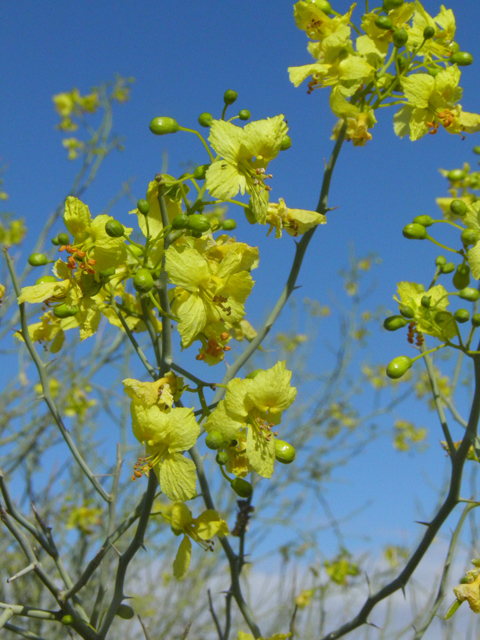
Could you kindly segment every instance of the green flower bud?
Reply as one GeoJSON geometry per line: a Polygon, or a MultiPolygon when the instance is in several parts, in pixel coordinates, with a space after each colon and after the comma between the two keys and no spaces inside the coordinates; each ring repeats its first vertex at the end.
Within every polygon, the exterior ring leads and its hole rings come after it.
{"type": "Polygon", "coordinates": [[[253,489],[251,484],[241,478],[235,478],[231,483],[232,488],[240,497],[245,498],[249,498],[252,494],[253,489]]]}
{"type": "Polygon", "coordinates": [[[454,317],[457,322],[459,323],[463,323],[467,322],[470,318],[470,314],[468,310],[464,309],[459,309],[454,313],[454,317]]]}
{"type": "Polygon", "coordinates": [[[68,305],[64,303],[53,308],[53,314],[57,317],[62,319],[72,317],[76,315],[79,311],[79,308],[75,305],[68,305]]]}
{"type": "Polygon", "coordinates": [[[401,315],[395,315],[386,318],[383,324],[384,328],[388,331],[395,331],[400,329],[406,326],[410,322],[401,315]]]}
{"type": "Polygon", "coordinates": [[[393,379],[397,379],[401,377],[410,369],[414,362],[408,357],[404,356],[400,356],[393,359],[388,365],[386,370],[387,376],[393,379]]]}
{"type": "Polygon", "coordinates": [[[226,231],[231,231],[235,229],[237,225],[236,221],[233,219],[227,219],[222,222],[222,224],[221,228],[226,231]]]}
{"type": "Polygon", "coordinates": [[[46,264],[48,263],[48,259],[46,255],[39,253],[34,253],[29,256],[28,261],[29,264],[34,267],[47,265],[46,264]]]}
{"type": "Polygon", "coordinates": [[[415,314],[413,308],[409,306],[403,304],[399,304],[399,310],[401,315],[406,318],[409,319],[413,318],[415,314]]]}
{"type": "Polygon", "coordinates": [[[134,618],[135,614],[134,610],[131,606],[124,604],[120,604],[117,610],[115,615],[125,620],[130,620],[134,618]]]}
{"type": "Polygon", "coordinates": [[[400,48],[404,46],[407,43],[408,39],[408,34],[406,30],[402,28],[395,30],[393,36],[393,43],[395,47],[400,48]]]}
{"type": "Polygon", "coordinates": [[[464,216],[468,211],[468,205],[463,201],[459,199],[453,199],[450,204],[450,211],[454,214],[460,216],[464,216]]]}
{"type": "Polygon", "coordinates": [[[383,0],[383,10],[388,13],[390,11],[401,6],[403,4],[404,0],[383,0]]]}
{"type": "Polygon", "coordinates": [[[191,236],[193,236],[195,238],[201,238],[203,234],[202,233],[201,231],[196,230],[192,230],[191,232],[190,230],[191,236]]]}
{"type": "Polygon", "coordinates": [[[479,300],[480,296],[480,294],[478,290],[472,287],[467,287],[459,291],[459,297],[462,299],[472,302],[479,300]]]}
{"type": "Polygon", "coordinates": [[[212,431],[207,435],[205,439],[205,443],[208,448],[212,450],[217,450],[224,445],[224,441],[222,435],[217,431],[212,431]]]}
{"type": "Polygon", "coordinates": [[[201,126],[207,128],[211,126],[213,122],[213,118],[212,114],[205,112],[199,115],[198,121],[201,126]]]}
{"type": "Polygon", "coordinates": [[[331,3],[326,0],[309,0],[309,4],[313,4],[319,8],[324,13],[328,15],[332,13],[332,9],[330,4],[331,3]]]}
{"type": "Polygon", "coordinates": [[[290,136],[286,135],[282,138],[280,149],[281,151],[289,149],[291,147],[292,143],[290,136]]]}
{"type": "Polygon", "coordinates": [[[148,214],[150,210],[150,206],[148,201],[144,199],[140,199],[137,203],[137,208],[140,213],[145,216],[148,215],[148,214]]]}
{"type": "Polygon", "coordinates": [[[177,122],[173,118],[167,117],[155,117],[150,123],[149,127],[151,132],[156,135],[162,135],[174,133],[179,130],[179,126],[177,122]]]}
{"type": "Polygon", "coordinates": [[[478,314],[474,314],[471,319],[472,326],[476,328],[480,327],[480,313],[476,313],[478,314]]]}
{"type": "Polygon", "coordinates": [[[429,66],[427,69],[430,76],[435,77],[439,74],[438,73],[443,69],[441,67],[435,66],[429,66]]]}
{"type": "Polygon", "coordinates": [[[61,620],[62,624],[66,626],[73,624],[74,620],[73,616],[71,615],[64,615],[61,620]]]}
{"type": "Polygon", "coordinates": [[[40,277],[36,282],[36,284],[41,284],[46,283],[57,282],[57,278],[51,275],[47,275],[40,277]]]}
{"type": "Polygon", "coordinates": [[[203,232],[210,230],[210,223],[208,219],[205,215],[201,214],[193,214],[188,217],[188,221],[187,228],[192,231],[203,232]]]}
{"type": "Polygon", "coordinates": [[[223,451],[222,451],[218,453],[216,457],[216,461],[218,464],[223,466],[227,464],[229,460],[229,457],[227,453],[223,451]]]}
{"type": "Polygon", "coordinates": [[[381,29],[388,30],[393,28],[393,23],[391,19],[389,17],[380,15],[375,21],[375,25],[379,28],[381,29]]]}
{"type": "Polygon", "coordinates": [[[458,51],[453,54],[450,58],[450,62],[459,66],[470,66],[473,62],[473,57],[470,53],[458,51]]]}
{"type": "Polygon", "coordinates": [[[107,235],[113,238],[118,238],[124,236],[124,227],[119,221],[111,219],[106,223],[105,228],[107,235]]]}
{"type": "Polygon", "coordinates": [[[241,109],[243,110],[240,110],[238,115],[239,119],[244,121],[249,120],[251,116],[250,111],[246,109],[241,109]]]}
{"type": "Polygon", "coordinates": [[[183,214],[179,214],[173,219],[171,224],[172,228],[176,230],[183,229],[187,228],[189,217],[185,214],[181,213],[183,214]]]}
{"type": "Polygon", "coordinates": [[[60,239],[59,241],[58,236],[51,238],[51,243],[56,246],[60,246],[61,244],[60,239]]]}
{"type": "Polygon", "coordinates": [[[480,146],[476,146],[473,148],[473,152],[478,155],[480,155],[480,146]]]}
{"type": "Polygon", "coordinates": [[[275,442],[275,457],[277,461],[283,464],[289,464],[293,462],[295,458],[296,453],[294,447],[290,444],[288,442],[276,439],[275,442]]]}
{"type": "Polygon", "coordinates": [[[210,166],[210,164],[205,164],[197,167],[193,173],[193,177],[197,180],[204,180],[206,176],[207,171],[210,166]]]}
{"type": "Polygon", "coordinates": [[[453,272],[455,269],[455,264],[452,262],[447,262],[445,265],[441,266],[441,273],[445,274],[449,274],[453,272]]]}
{"type": "Polygon", "coordinates": [[[446,258],[444,256],[440,255],[436,258],[435,262],[436,266],[442,266],[446,264],[447,262],[446,258]]]}
{"type": "Polygon", "coordinates": [[[410,223],[404,227],[402,232],[404,237],[408,239],[415,239],[422,240],[426,238],[427,234],[426,228],[422,225],[417,223],[410,223]]]}
{"type": "Polygon", "coordinates": [[[103,278],[109,277],[114,275],[116,271],[115,267],[110,267],[110,268],[103,270],[99,272],[99,275],[103,278]]]}
{"type": "Polygon", "coordinates": [[[470,280],[470,267],[466,264],[460,264],[457,268],[454,276],[452,281],[453,285],[457,290],[461,290],[469,286],[470,280]]]}
{"type": "Polygon", "coordinates": [[[421,297],[421,306],[425,308],[430,308],[431,304],[431,296],[425,295],[421,297]]]}
{"type": "Polygon", "coordinates": [[[230,105],[234,103],[237,99],[238,97],[238,93],[232,90],[227,90],[224,95],[224,101],[226,105],[230,105]]]}
{"type": "Polygon", "coordinates": [[[413,223],[416,223],[421,225],[425,227],[430,227],[433,223],[433,219],[431,216],[427,215],[419,215],[421,216],[416,216],[413,221],[413,223]]]}
{"type": "Polygon", "coordinates": [[[148,269],[144,268],[140,268],[135,274],[133,281],[133,285],[136,291],[140,293],[148,293],[152,289],[154,285],[154,281],[151,273],[148,269]]]}
{"type": "Polygon", "coordinates": [[[477,243],[480,238],[480,235],[478,231],[474,229],[466,229],[462,231],[461,238],[462,242],[465,246],[474,245],[477,243]]]}
{"type": "Polygon", "coordinates": [[[457,182],[463,180],[466,176],[466,172],[463,170],[459,169],[455,169],[450,171],[447,173],[447,178],[452,182],[457,182]]]}
{"type": "Polygon", "coordinates": [[[70,242],[70,238],[68,234],[66,233],[61,233],[57,236],[58,242],[59,240],[60,245],[68,245],[70,242]]]}
{"type": "Polygon", "coordinates": [[[423,35],[424,39],[427,40],[433,38],[435,34],[435,28],[431,26],[427,26],[424,28],[423,35]]]}

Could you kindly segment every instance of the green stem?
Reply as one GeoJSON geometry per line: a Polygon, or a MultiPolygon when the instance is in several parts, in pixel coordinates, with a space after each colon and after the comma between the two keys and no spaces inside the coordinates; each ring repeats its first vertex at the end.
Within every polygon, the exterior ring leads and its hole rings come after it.
{"type": "Polygon", "coordinates": [[[190,129],[183,127],[179,127],[179,130],[187,132],[193,133],[198,136],[205,148],[211,160],[213,163],[214,157],[202,135],[197,131],[192,129],[190,129]]]}
{"type": "MultiPolygon", "coordinates": [[[[170,303],[168,295],[168,275],[165,269],[166,252],[169,246],[168,235],[165,239],[165,249],[162,262],[162,269],[160,274],[158,291],[161,305],[165,311],[164,312],[165,318],[162,323],[162,356],[159,375],[163,377],[166,372],[170,371],[173,360],[172,353],[172,327],[168,319],[174,319],[170,314],[170,303]]],[[[164,196],[159,186],[158,198],[162,220],[164,226],[168,226],[168,213],[164,196]]]]}

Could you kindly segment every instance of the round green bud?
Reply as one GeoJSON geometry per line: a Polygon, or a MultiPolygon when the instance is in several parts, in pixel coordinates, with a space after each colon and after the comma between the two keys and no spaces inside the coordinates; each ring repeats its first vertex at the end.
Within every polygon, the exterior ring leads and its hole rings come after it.
{"type": "Polygon", "coordinates": [[[207,435],[205,439],[205,443],[208,448],[212,450],[217,450],[223,446],[224,444],[223,436],[217,431],[212,431],[207,435]]]}
{"type": "Polygon", "coordinates": [[[452,53],[456,53],[460,51],[460,47],[458,43],[454,41],[450,43],[449,47],[452,52],[452,53]]]}
{"type": "Polygon", "coordinates": [[[282,138],[282,140],[280,145],[280,149],[281,151],[289,149],[291,147],[292,143],[290,136],[286,135],[282,138]]]}
{"type": "Polygon", "coordinates": [[[162,135],[174,133],[179,130],[179,126],[177,122],[173,118],[167,117],[155,117],[150,123],[149,127],[151,132],[156,135],[162,135]]]}
{"type": "Polygon", "coordinates": [[[462,232],[461,237],[462,242],[465,246],[474,245],[477,243],[480,238],[480,235],[478,231],[474,229],[466,229],[462,232]]]}
{"type": "Polygon", "coordinates": [[[36,284],[39,284],[56,282],[58,281],[57,278],[52,275],[47,275],[40,277],[36,282],[36,284]]]}
{"type": "Polygon", "coordinates": [[[222,222],[222,224],[221,228],[226,231],[231,231],[235,229],[237,225],[236,221],[233,219],[227,219],[222,222]]]}
{"type": "Polygon", "coordinates": [[[99,275],[103,278],[109,277],[115,275],[116,270],[115,267],[110,267],[110,268],[103,270],[99,272],[99,275]]]}
{"type": "Polygon", "coordinates": [[[230,105],[234,103],[237,99],[238,98],[238,94],[236,91],[232,90],[227,90],[224,95],[224,100],[225,104],[230,105]]]}
{"type": "Polygon", "coordinates": [[[470,66],[473,62],[473,57],[470,53],[458,51],[453,54],[450,58],[450,62],[459,66],[470,66]]]}
{"type": "Polygon", "coordinates": [[[61,620],[62,624],[66,626],[73,624],[74,620],[73,616],[71,615],[64,615],[61,620]]]}
{"type": "Polygon", "coordinates": [[[422,240],[426,238],[427,234],[426,228],[422,225],[417,223],[410,223],[404,227],[402,232],[404,237],[408,239],[415,239],[422,240]]]}
{"type": "Polygon", "coordinates": [[[216,457],[216,461],[218,464],[223,466],[227,464],[229,460],[229,457],[227,453],[223,451],[222,451],[218,453],[216,457]]]}
{"type": "Polygon", "coordinates": [[[462,299],[472,302],[476,302],[480,298],[480,294],[478,290],[472,287],[467,287],[459,291],[459,297],[462,299]]]}
{"type": "Polygon", "coordinates": [[[433,38],[435,34],[435,28],[431,26],[427,26],[424,28],[423,35],[424,39],[427,40],[433,38]]]}
{"type": "Polygon", "coordinates": [[[399,308],[400,314],[404,317],[408,319],[409,319],[413,318],[415,314],[413,308],[409,306],[400,303],[399,308]]]}
{"type": "Polygon", "coordinates": [[[205,164],[197,167],[193,173],[193,177],[197,180],[204,180],[206,176],[207,171],[210,166],[210,164],[205,164]]]}
{"type": "Polygon", "coordinates": [[[461,290],[469,286],[470,280],[470,269],[468,265],[464,264],[460,264],[457,268],[452,280],[453,285],[457,290],[461,290]]]}
{"type": "Polygon", "coordinates": [[[404,46],[407,43],[408,39],[408,34],[406,30],[402,28],[395,30],[393,36],[393,43],[395,47],[400,48],[404,46]]]}
{"type": "Polygon", "coordinates": [[[144,251],[143,247],[140,247],[136,245],[129,245],[129,247],[132,253],[139,258],[140,258],[144,255],[144,251]]]}
{"type": "Polygon", "coordinates": [[[435,262],[436,266],[440,266],[438,267],[445,265],[447,262],[446,258],[444,256],[440,255],[436,258],[435,262]]]}
{"type": "Polygon", "coordinates": [[[473,152],[478,155],[480,155],[480,146],[476,146],[473,148],[473,152]]]}
{"type": "Polygon", "coordinates": [[[251,115],[250,111],[246,109],[243,109],[239,111],[238,115],[239,119],[245,121],[250,119],[251,115]]]}
{"type": "Polygon", "coordinates": [[[231,483],[232,488],[236,494],[243,498],[249,498],[252,494],[253,491],[252,486],[249,482],[244,480],[241,478],[235,478],[231,483]]]}
{"type": "Polygon", "coordinates": [[[59,240],[60,245],[68,245],[70,242],[70,238],[68,234],[66,233],[61,233],[57,236],[58,242],[59,240]]]}
{"type": "Polygon", "coordinates": [[[115,615],[125,620],[130,620],[134,618],[135,614],[134,610],[131,606],[124,604],[120,604],[117,610],[115,615]]]}
{"type": "Polygon", "coordinates": [[[421,225],[425,227],[430,227],[433,223],[433,219],[431,216],[427,215],[419,215],[421,216],[416,216],[413,221],[413,223],[416,223],[421,225]]]}
{"type": "Polygon", "coordinates": [[[62,319],[72,317],[76,315],[79,311],[79,308],[75,305],[68,305],[64,303],[53,308],[53,314],[57,317],[62,319]]]}
{"type": "Polygon", "coordinates": [[[388,365],[386,370],[387,376],[393,379],[397,379],[401,377],[410,369],[414,362],[408,357],[404,356],[400,356],[393,359],[388,365]]]}
{"type": "Polygon", "coordinates": [[[455,320],[459,323],[463,323],[467,322],[470,318],[470,314],[468,310],[466,309],[458,309],[454,314],[454,316],[455,320]]]}
{"type": "Polygon", "coordinates": [[[29,256],[28,261],[29,264],[34,267],[47,265],[46,264],[48,263],[48,259],[46,255],[39,253],[34,253],[29,256]]]}
{"type": "Polygon", "coordinates": [[[403,4],[404,0],[383,0],[383,9],[386,13],[394,9],[399,7],[403,4]]]}
{"type": "Polygon", "coordinates": [[[61,244],[60,239],[59,241],[58,236],[51,238],[51,243],[56,246],[60,246],[61,244]]]}
{"type": "Polygon", "coordinates": [[[375,21],[375,25],[379,28],[381,29],[388,30],[393,28],[393,23],[391,19],[389,17],[380,15],[375,21]]]}
{"type": "Polygon", "coordinates": [[[192,230],[191,232],[190,230],[191,236],[193,236],[195,238],[201,238],[203,234],[202,233],[201,231],[196,230],[192,230]]]}
{"type": "Polygon", "coordinates": [[[173,219],[171,224],[172,228],[176,230],[183,229],[187,228],[189,217],[185,214],[181,213],[183,214],[179,214],[173,219]]]}
{"type": "Polygon", "coordinates": [[[256,224],[257,221],[252,209],[250,207],[246,207],[244,210],[245,216],[247,220],[251,225],[256,224]]]}
{"type": "Polygon", "coordinates": [[[452,262],[447,262],[445,265],[441,266],[441,273],[445,274],[449,274],[453,272],[455,269],[455,264],[452,262]]]}
{"type": "Polygon", "coordinates": [[[201,126],[207,128],[211,126],[213,122],[213,118],[212,114],[205,112],[199,115],[198,121],[201,126]]]}
{"type": "Polygon", "coordinates": [[[421,306],[428,309],[431,305],[431,296],[425,295],[421,297],[421,306]]]}
{"type": "Polygon", "coordinates": [[[401,315],[394,315],[386,318],[383,324],[384,328],[388,331],[396,331],[406,326],[410,322],[401,315]]]}
{"type": "Polygon", "coordinates": [[[435,78],[442,69],[441,67],[435,66],[431,66],[427,68],[429,75],[435,78]]]}
{"type": "Polygon", "coordinates": [[[479,313],[472,315],[471,321],[472,325],[476,328],[480,327],[480,313],[479,313]]]}
{"type": "Polygon", "coordinates": [[[135,274],[133,281],[133,285],[136,291],[140,293],[148,293],[152,289],[154,285],[154,281],[151,273],[148,269],[144,268],[140,268],[135,274]]]}
{"type": "Polygon", "coordinates": [[[466,176],[466,172],[463,170],[459,169],[455,169],[450,171],[447,173],[447,178],[452,182],[457,182],[463,180],[466,176]]]}
{"type": "Polygon", "coordinates": [[[124,227],[119,221],[111,219],[106,223],[105,228],[107,235],[113,238],[118,238],[124,236],[124,227]]]}
{"type": "Polygon", "coordinates": [[[450,211],[454,214],[460,216],[464,216],[468,211],[468,206],[465,202],[460,199],[453,199],[450,204],[450,211]]]}
{"type": "Polygon", "coordinates": [[[289,464],[293,462],[296,454],[295,449],[292,445],[285,441],[275,439],[275,457],[277,461],[283,464],[289,464]]]}
{"type": "Polygon", "coordinates": [[[148,215],[148,214],[150,210],[150,206],[149,202],[145,199],[139,199],[137,203],[137,208],[140,213],[145,216],[148,215]]]}
{"type": "Polygon", "coordinates": [[[191,231],[204,232],[210,230],[210,223],[208,219],[205,215],[201,214],[191,214],[188,218],[187,228],[191,231]]]}

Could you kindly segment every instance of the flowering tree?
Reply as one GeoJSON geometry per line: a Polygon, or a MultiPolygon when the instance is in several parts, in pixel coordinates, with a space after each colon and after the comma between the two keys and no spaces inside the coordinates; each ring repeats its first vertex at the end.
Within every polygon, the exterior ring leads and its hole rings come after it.
{"type": "MultiPolygon", "coordinates": [[[[431,17],[418,1],[387,0],[357,19],[354,4],[344,16],[325,0],[299,1],[294,6],[295,24],[306,34],[313,63],[288,69],[295,87],[310,78],[307,91],[330,88],[330,108],[338,118],[315,212],[288,207],[283,198],[271,202],[271,163],[292,144],[283,114],[252,121],[247,109],[231,115],[238,93],[227,89],[219,118],[202,112],[198,131],[182,126],[171,116],[154,117],[149,127],[157,137],[190,132],[202,146],[205,162],[178,176],[157,172],[131,213],[132,227],[125,226],[105,212],[93,217],[82,195],[86,172],[120,143],[109,135],[111,104],[128,98],[128,83],[119,77],[111,88],[102,87],[83,97],[77,90],[53,97],[63,132],[74,132],[89,114],[105,108],[106,120],[85,142],[73,137],[63,140],[70,159],[82,155],[85,168],[62,206],[64,229],[52,238],[55,256],[37,250],[27,259],[31,268],[54,265],[33,284],[24,286],[8,247],[4,251],[10,279],[0,288],[6,311],[15,298],[19,308],[17,339],[37,367],[42,397],[64,446],[71,491],[81,496],[81,506],[71,508],[65,528],[61,511],[32,507],[34,520],[16,503],[8,483],[13,468],[0,472],[1,514],[12,560],[9,580],[23,580],[32,572],[37,580],[28,593],[33,600],[1,603],[0,624],[12,634],[33,638],[66,634],[92,640],[115,637],[142,606],[128,600],[145,567],[133,574],[133,565],[143,548],[166,552],[156,538],[167,529],[176,537],[171,567],[174,578],[195,589],[195,579],[187,583],[195,543],[206,551],[221,546],[230,577],[221,620],[209,590],[208,599],[214,637],[227,640],[235,628],[238,640],[262,638],[263,621],[245,595],[241,580],[246,564],[246,534],[256,497],[267,484],[273,493],[282,486],[276,478],[301,479],[289,471],[309,436],[287,430],[283,414],[294,409],[297,392],[286,359],[242,371],[258,353],[295,287],[304,256],[318,226],[327,223],[329,190],[337,159],[346,140],[359,147],[372,143],[377,109],[392,107],[395,134],[415,140],[445,131],[462,137],[480,130],[480,115],[463,111],[459,103],[461,67],[474,61],[456,42],[454,13],[442,6],[439,15],[431,17]],[[145,374],[132,377],[128,358],[120,369],[133,435],[143,449],[132,468],[128,485],[120,482],[122,448],[113,469],[106,468],[92,446],[101,433],[90,420],[88,441],[85,414],[96,404],[83,381],[65,396],[59,395],[58,377],[50,374],[50,354],[69,353],[69,334],[78,334],[79,341],[97,339],[98,348],[88,362],[90,373],[133,351],[145,374]],[[262,327],[255,330],[246,318],[245,305],[254,285],[252,273],[259,266],[259,250],[233,236],[237,214],[266,231],[270,242],[282,242],[284,233],[297,239],[295,255],[285,287],[262,327]],[[90,535],[104,515],[103,541],[89,557],[90,535]],[[115,337],[106,347],[98,338],[108,323],[115,337]],[[23,615],[36,626],[27,630],[11,620],[23,615]],[[237,521],[231,530],[226,522],[237,501],[237,521]],[[75,416],[77,428],[66,429],[64,415],[75,416]],[[229,352],[238,354],[225,370],[221,365],[229,352]],[[225,218],[226,205],[235,206],[233,217],[225,218]],[[104,480],[97,470],[110,471],[111,480],[104,480]],[[26,565],[17,569],[20,549],[26,565]],[[78,538],[69,538],[68,528],[76,529],[78,538]]],[[[368,623],[376,605],[405,587],[447,518],[462,500],[468,504],[451,542],[451,555],[462,524],[477,503],[460,498],[464,462],[480,456],[476,432],[480,408],[477,385],[461,441],[455,442],[445,415],[446,406],[462,425],[451,391],[443,392],[431,355],[448,348],[473,361],[476,386],[480,369],[479,352],[471,345],[480,315],[465,308],[449,311],[450,301],[476,304],[480,295],[469,279],[480,279],[480,236],[479,175],[467,168],[445,172],[452,196],[441,201],[443,219],[419,215],[402,232],[407,239],[432,241],[456,256],[457,264],[439,255],[431,284],[401,282],[398,287],[399,314],[385,319],[384,328],[393,332],[408,327],[408,342],[418,349],[416,357],[398,356],[387,366],[386,375],[394,381],[404,377],[418,359],[426,362],[426,383],[440,419],[451,469],[448,491],[412,554],[389,551],[404,568],[371,593],[357,612],[344,617],[337,629],[321,636],[334,640],[368,623]],[[451,226],[453,247],[442,245],[430,234],[433,224],[443,222],[451,226]],[[454,272],[451,287],[443,277],[454,272]]],[[[302,589],[268,639],[315,636],[303,629],[296,616],[325,585],[302,589]]],[[[474,568],[454,590],[455,601],[445,615],[448,620],[464,600],[479,614],[479,568],[474,568]]],[[[360,572],[346,550],[324,565],[333,583],[342,584],[360,572]]],[[[352,419],[340,401],[342,391],[331,384],[329,414],[315,418],[345,424],[352,419]]],[[[450,565],[448,556],[437,599],[424,615],[416,637],[421,638],[439,608],[450,565]]],[[[171,606],[192,616],[183,621],[183,639],[203,615],[192,603],[178,600],[171,606]]],[[[422,438],[408,421],[398,425],[398,447],[422,438]]],[[[31,444],[42,457],[53,443],[42,442],[45,426],[43,416],[31,444]]],[[[74,355],[63,359],[63,371],[74,381],[82,362],[74,355]]],[[[171,630],[146,624],[139,614],[141,630],[147,640],[171,630]]],[[[386,385],[386,376],[366,368],[363,375],[375,385],[386,385]]],[[[219,579],[226,567],[217,559],[210,579],[219,579]]],[[[358,279],[358,261],[348,276],[355,292],[358,279]]],[[[25,477],[30,502],[37,502],[29,483],[25,477]]],[[[15,454],[17,462],[28,456],[24,448],[15,454]]],[[[202,565],[202,580],[208,576],[208,564],[202,565]]],[[[13,227],[6,245],[15,244],[13,227]]],[[[59,214],[45,225],[48,233],[59,214]]]]}

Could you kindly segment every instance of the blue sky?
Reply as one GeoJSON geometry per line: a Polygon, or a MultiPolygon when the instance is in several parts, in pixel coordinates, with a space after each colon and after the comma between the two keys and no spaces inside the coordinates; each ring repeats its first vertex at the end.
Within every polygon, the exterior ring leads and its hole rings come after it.
{"type": "MultiPolygon", "coordinates": [[[[329,112],[327,91],[307,95],[305,86],[295,89],[288,79],[287,67],[310,62],[305,35],[296,29],[292,15],[292,3],[283,0],[173,1],[40,2],[3,3],[0,9],[3,34],[0,56],[3,95],[0,112],[3,127],[0,145],[0,157],[8,166],[4,186],[10,197],[7,208],[26,219],[30,234],[26,242],[25,259],[46,216],[60,203],[79,166],[66,160],[51,95],[77,87],[83,94],[98,83],[112,79],[115,73],[136,78],[130,101],[115,110],[115,130],[125,138],[125,151],[108,159],[85,199],[93,213],[101,211],[125,180],[135,176],[133,191],[136,199],[145,196],[146,186],[160,168],[164,149],[168,151],[171,173],[181,173],[180,161],[206,162],[201,146],[187,133],[158,139],[149,132],[148,124],[154,116],[167,115],[192,128],[203,110],[220,116],[225,89],[238,91],[238,108],[248,108],[255,120],[283,112],[288,120],[293,146],[272,164],[274,197],[284,197],[290,207],[313,209],[317,203],[323,166],[333,147],[329,137],[336,118],[329,112]]],[[[373,276],[378,285],[368,305],[383,304],[393,310],[392,297],[398,280],[430,281],[436,248],[402,239],[401,230],[416,214],[437,214],[434,198],[446,194],[447,184],[437,168],[457,168],[465,161],[478,162],[470,149],[480,142],[478,134],[463,141],[442,131],[413,144],[393,136],[392,109],[379,113],[372,140],[364,149],[345,144],[331,185],[330,206],[338,207],[317,234],[302,268],[300,296],[315,298],[328,305],[327,292],[342,296],[338,270],[346,265],[351,241],[359,257],[373,251],[384,260],[373,276]]],[[[416,515],[414,502],[421,473],[439,484],[438,436],[433,433],[431,451],[419,460],[392,453],[391,443],[383,440],[372,453],[342,472],[334,502],[342,501],[346,513],[371,492],[375,492],[375,505],[355,523],[360,537],[375,532],[383,541],[414,535],[409,525],[416,515]],[[407,492],[392,505],[392,494],[400,484],[407,492]]],[[[258,324],[264,315],[264,308],[275,301],[284,283],[294,251],[294,241],[286,236],[279,242],[239,219],[238,236],[260,247],[261,267],[256,273],[257,283],[248,306],[251,320],[258,324]]],[[[462,72],[464,110],[480,112],[479,0],[454,0],[446,6],[456,11],[458,42],[479,61],[462,72]]],[[[386,361],[406,350],[405,338],[383,332],[379,326],[371,361],[386,361]]],[[[320,341],[310,360],[317,371],[330,356],[320,341]]],[[[124,200],[111,213],[127,224],[130,204],[124,200]]],[[[440,2],[427,0],[422,4],[435,16],[440,2]]],[[[326,326],[331,340],[335,338],[337,328],[335,317],[326,326]]],[[[422,412],[432,429],[437,429],[436,417],[422,412]]],[[[350,4],[344,0],[331,4],[342,13],[350,4]]],[[[430,509],[426,481],[419,484],[430,509]]],[[[359,16],[364,4],[359,1],[356,12],[359,16]]]]}

